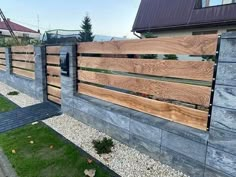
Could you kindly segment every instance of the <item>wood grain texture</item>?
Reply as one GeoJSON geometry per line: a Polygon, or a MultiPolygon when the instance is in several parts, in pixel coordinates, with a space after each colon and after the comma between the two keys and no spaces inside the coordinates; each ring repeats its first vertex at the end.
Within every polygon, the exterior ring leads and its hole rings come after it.
{"type": "Polygon", "coordinates": [[[47,55],[47,64],[51,64],[58,65],[60,64],[60,57],[59,56],[51,55],[47,55]]]}
{"type": "Polygon", "coordinates": [[[0,64],[5,65],[6,65],[6,61],[5,60],[1,60],[0,58],[0,64]]]}
{"type": "Polygon", "coordinates": [[[46,49],[46,53],[49,54],[58,54],[59,55],[60,54],[61,46],[47,46],[46,49]]]}
{"type": "Polygon", "coordinates": [[[190,85],[186,84],[167,82],[148,79],[145,79],[134,77],[125,76],[109,74],[99,73],[80,70],[78,72],[79,80],[103,85],[115,87],[135,92],[143,93],[156,96],[158,98],[176,100],[191,103],[208,107],[210,102],[211,88],[207,87],[190,85]]]}
{"type": "Polygon", "coordinates": [[[0,65],[0,69],[1,71],[5,71],[6,70],[6,66],[2,65],[0,65]]]}
{"type": "Polygon", "coordinates": [[[1,59],[5,59],[5,53],[0,53],[0,57],[1,59]]]}
{"type": "Polygon", "coordinates": [[[60,76],[60,67],[52,66],[47,66],[47,74],[55,76],[60,76]]]}
{"type": "Polygon", "coordinates": [[[151,60],[143,59],[134,59],[110,58],[88,57],[78,57],[78,66],[88,68],[95,68],[108,70],[134,73],[150,75],[170,77],[198,80],[205,81],[212,81],[214,66],[214,62],[191,61],[173,61],[161,60],[149,59],[151,60]]]}
{"type": "Polygon", "coordinates": [[[25,69],[31,70],[35,70],[35,64],[33,63],[24,62],[16,61],[12,61],[12,66],[15,67],[25,69]]]}
{"type": "Polygon", "coordinates": [[[12,54],[12,59],[14,60],[25,61],[30,62],[34,62],[35,61],[35,57],[34,54],[12,54]]]}
{"type": "Polygon", "coordinates": [[[61,99],[53,96],[52,95],[48,95],[48,100],[49,100],[60,105],[61,103],[61,99]]]}
{"type": "Polygon", "coordinates": [[[61,87],[61,81],[60,77],[57,77],[47,76],[47,84],[58,87],[61,87]]]}
{"type": "Polygon", "coordinates": [[[23,76],[29,78],[34,79],[35,77],[35,76],[34,72],[32,72],[20,69],[16,68],[12,68],[12,72],[17,75],[23,76]]]}
{"type": "Polygon", "coordinates": [[[14,53],[34,53],[34,46],[33,45],[30,45],[26,46],[15,46],[11,47],[11,52],[14,53]]]}
{"type": "Polygon", "coordinates": [[[0,47],[0,53],[5,53],[5,48],[4,47],[0,47]]]}
{"type": "Polygon", "coordinates": [[[104,54],[166,54],[189,55],[216,55],[217,38],[218,39],[217,35],[200,35],[198,36],[172,37],[146,39],[117,41],[103,42],[90,42],[82,43],[78,44],[78,53],[82,53],[97,54],[99,53],[104,54]]]}
{"type": "Polygon", "coordinates": [[[61,89],[51,86],[47,86],[48,94],[49,94],[58,98],[61,98],[61,89]]]}
{"type": "Polygon", "coordinates": [[[207,125],[208,113],[206,112],[201,111],[189,108],[163,102],[152,100],[145,98],[127,94],[98,87],[84,84],[80,83],[78,86],[78,89],[79,93],[94,97],[103,100],[116,104],[133,109],[150,114],[156,116],[172,121],[189,126],[195,128],[203,130],[206,130],[207,125]]]}

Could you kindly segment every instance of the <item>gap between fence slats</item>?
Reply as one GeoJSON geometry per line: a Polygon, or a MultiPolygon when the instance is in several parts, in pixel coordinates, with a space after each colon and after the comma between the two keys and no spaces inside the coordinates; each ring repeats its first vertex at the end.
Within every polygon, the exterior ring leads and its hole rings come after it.
{"type": "Polygon", "coordinates": [[[207,112],[197,110],[185,107],[163,102],[152,100],[145,98],[127,94],[98,87],[80,83],[79,85],[78,83],[78,89],[79,93],[94,97],[103,100],[116,104],[133,109],[146,113],[159,117],[172,121],[192,127],[204,130],[206,130],[206,129],[208,114],[207,112]]]}
{"type": "Polygon", "coordinates": [[[12,61],[12,66],[15,67],[25,69],[31,70],[35,70],[35,64],[33,63],[22,62],[16,61],[12,61]]]}
{"type": "Polygon", "coordinates": [[[148,60],[144,59],[133,59],[109,58],[89,57],[78,57],[78,67],[93,68],[102,69],[106,70],[126,72],[141,74],[160,76],[187,79],[206,81],[212,81],[214,64],[213,62],[186,61],[174,61],[158,60],[152,59],[148,60]]]}
{"type": "Polygon", "coordinates": [[[114,87],[140,93],[143,93],[156,96],[158,98],[176,100],[191,103],[208,107],[209,106],[211,89],[209,87],[197,86],[185,84],[167,82],[148,79],[144,79],[133,77],[117,75],[100,73],[79,70],[78,72],[79,80],[92,83],[114,87]]]}
{"type": "Polygon", "coordinates": [[[33,79],[35,78],[34,72],[32,72],[20,69],[14,68],[12,68],[12,72],[15,74],[19,75],[33,79]]]}
{"type": "Polygon", "coordinates": [[[61,99],[53,96],[52,95],[48,95],[48,100],[50,100],[58,104],[61,104],[61,99]]]}
{"type": "Polygon", "coordinates": [[[58,77],[47,76],[47,82],[50,86],[51,85],[58,87],[61,87],[61,79],[58,77]]]}
{"type": "Polygon", "coordinates": [[[61,98],[61,89],[51,86],[47,86],[48,92],[48,94],[52,95],[56,97],[61,98]]]}
{"type": "Polygon", "coordinates": [[[217,38],[218,39],[217,35],[199,35],[198,36],[170,37],[156,38],[146,39],[117,41],[103,42],[90,42],[82,43],[78,44],[78,53],[99,54],[97,53],[106,54],[165,54],[188,55],[216,55],[217,38]]]}

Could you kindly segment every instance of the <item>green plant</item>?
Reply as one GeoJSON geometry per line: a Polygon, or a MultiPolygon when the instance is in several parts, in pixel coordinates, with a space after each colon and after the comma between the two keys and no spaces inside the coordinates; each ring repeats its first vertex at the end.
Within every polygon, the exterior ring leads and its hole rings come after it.
{"type": "Polygon", "coordinates": [[[6,95],[16,96],[14,95],[19,95],[19,92],[15,91],[11,91],[13,92],[10,92],[6,95]]]}
{"type": "Polygon", "coordinates": [[[114,146],[113,141],[112,139],[104,138],[102,139],[104,140],[95,140],[91,143],[93,143],[94,147],[96,150],[98,154],[107,154],[111,152],[111,148],[114,146]]]}
{"type": "Polygon", "coordinates": [[[82,28],[81,32],[79,34],[79,41],[82,42],[89,42],[93,41],[94,37],[92,31],[92,26],[90,17],[87,14],[84,18],[84,20],[82,22],[81,28],[82,28]]]}
{"type": "MultiPolygon", "coordinates": [[[[157,59],[158,57],[158,55],[156,54],[149,54],[145,55],[141,55],[142,58],[145,59],[157,59]]],[[[148,33],[143,34],[144,38],[157,38],[157,36],[156,36],[152,33],[150,32],[146,32],[148,33]]]]}
{"type": "Polygon", "coordinates": [[[178,60],[178,57],[174,54],[168,54],[164,55],[164,60],[178,60]]]}

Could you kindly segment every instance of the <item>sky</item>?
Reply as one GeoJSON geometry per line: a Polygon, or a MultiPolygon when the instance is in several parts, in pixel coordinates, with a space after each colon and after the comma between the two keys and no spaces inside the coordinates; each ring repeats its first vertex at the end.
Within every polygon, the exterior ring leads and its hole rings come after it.
{"type": "Polygon", "coordinates": [[[49,0],[45,1],[39,0],[1,0],[1,8],[7,18],[9,18],[14,22],[21,24],[32,29],[37,30],[38,28],[38,18],[39,20],[39,27],[42,32],[49,30],[58,29],[79,30],[83,19],[86,14],[90,16],[93,27],[93,33],[96,34],[114,36],[118,37],[127,36],[131,38],[133,37],[131,32],[133,23],[135,19],[138,8],[141,0],[66,0],[49,0]]]}

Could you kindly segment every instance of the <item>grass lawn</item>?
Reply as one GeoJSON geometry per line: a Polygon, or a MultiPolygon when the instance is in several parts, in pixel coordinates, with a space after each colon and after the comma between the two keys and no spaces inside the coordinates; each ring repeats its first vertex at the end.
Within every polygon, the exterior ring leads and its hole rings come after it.
{"type": "Polygon", "coordinates": [[[0,146],[4,151],[8,158],[11,163],[20,177],[84,177],[84,169],[96,169],[96,177],[106,177],[111,176],[108,172],[101,168],[99,165],[92,161],[88,162],[88,158],[78,150],[76,146],[67,142],[61,137],[55,133],[52,129],[41,123],[34,125],[29,125],[0,135],[0,146]]]}
{"type": "Polygon", "coordinates": [[[17,106],[4,97],[0,95],[0,113],[5,112],[7,112],[17,108],[17,106]]]}

